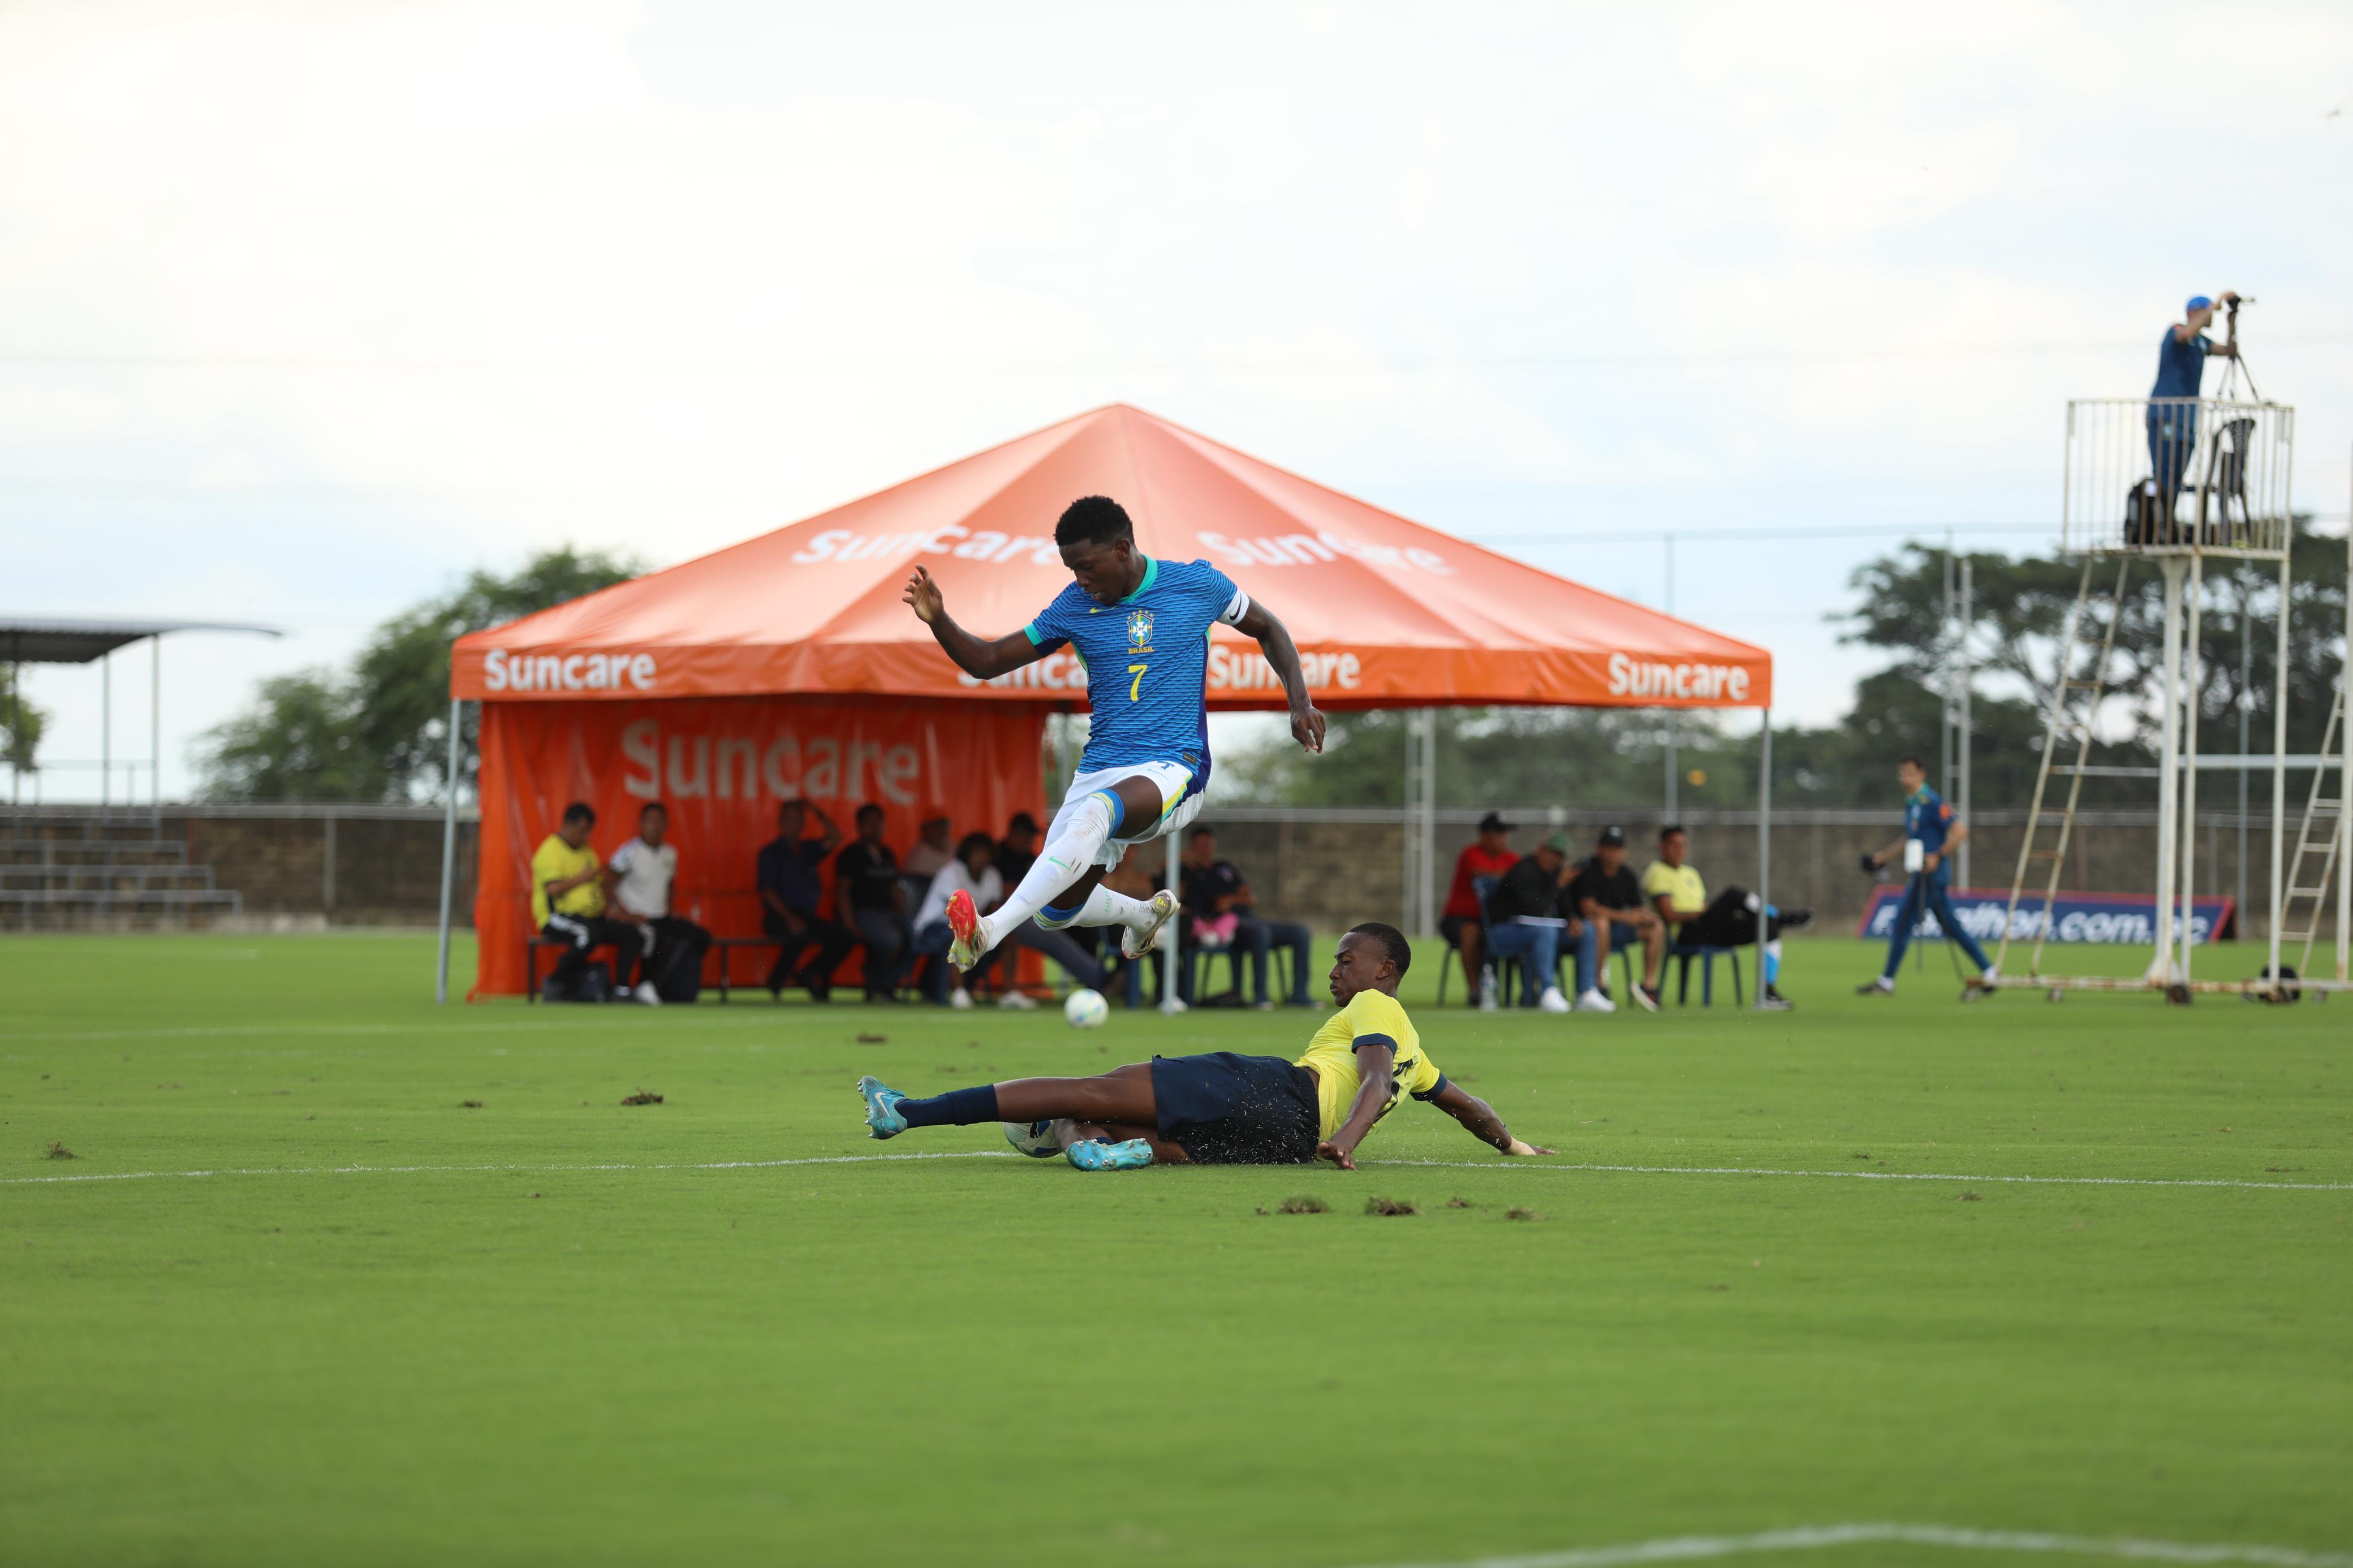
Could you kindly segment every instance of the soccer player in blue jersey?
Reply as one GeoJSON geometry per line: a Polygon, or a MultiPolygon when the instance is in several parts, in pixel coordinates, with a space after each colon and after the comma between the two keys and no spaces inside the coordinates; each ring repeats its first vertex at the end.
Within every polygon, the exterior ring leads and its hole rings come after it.
{"type": "Polygon", "coordinates": [[[906,585],[904,599],[958,667],[977,679],[992,679],[1070,645],[1088,669],[1092,727],[1082,762],[1034,864],[995,911],[980,915],[968,895],[957,893],[947,905],[952,965],[966,969],[1033,915],[1041,927],[1122,925],[1124,953],[1141,958],[1178,904],[1166,889],[1141,901],[1098,885],[1131,845],[1180,831],[1198,814],[1210,772],[1204,696],[1209,631],[1220,621],[1256,639],[1288,695],[1293,735],[1307,752],[1322,751],[1326,719],[1311,702],[1295,644],[1280,621],[1208,563],[1153,560],[1136,549],[1131,520],[1116,500],[1094,495],[1071,503],[1055,524],[1055,542],[1074,579],[1033,621],[1017,632],[988,641],[964,629],[948,615],[940,587],[919,564],[906,585]]]}
{"type": "Polygon", "coordinates": [[[1916,756],[1905,755],[1898,761],[1898,779],[1905,792],[1904,837],[1864,859],[1874,871],[1902,853],[1909,878],[1905,896],[1897,914],[1883,975],[1857,988],[1860,994],[1871,996],[1893,994],[1896,975],[1915,926],[1925,913],[1934,915],[1949,941],[1956,942],[1982,971],[1977,984],[1989,989],[1998,980],[1997,971],[1981,948],[1955,917],[1947,890],[1950,879],[1949,855],[1968,837],[1968,829],[1950,805],[1927,785],[1926,770],[1916,756]]]}

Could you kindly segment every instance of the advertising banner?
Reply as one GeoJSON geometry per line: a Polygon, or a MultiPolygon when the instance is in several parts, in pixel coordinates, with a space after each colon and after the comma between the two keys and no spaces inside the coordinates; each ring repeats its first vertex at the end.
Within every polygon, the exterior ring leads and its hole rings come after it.
{"type": "MultiPolygon", "coordinates": [[[[528,862],[572,800],[586,801],[598,814],[591,843],[604,859],[635,834],[639,808],[656,799],[667,806],[679,862],[672,909],[724,938],[762,934],[754,868],[759,848],[776,837],[778,805],[797,798],[823,810],[849,839],[856,808],[871,802],[885,811],[884,840],[902,858],[926,816],[949,815],[956,835],[981,829],[1000,837],[1012,813],[1026,809],[1044,818],[1040,710],[973,704],[955,706],[878,698],[719,698],[662,700],[483,704],[480,862],[475,919],[479,947],[476,994],[519,994],[525,989],[525,945],[532,935],[528,862]]],[[[733,953],[732,984],[757,984],[775,954],[755,948],[733,953]]],[[[715,953],[705,980],[716,982],[715,953]]]]}
{"type": "MultiPolygon", "coordinates": [[[[2153,946],[2157,938],[2156,900],[2152,894],[2061,892],[2051,907],[2048,942],[2153,946]]],[[[1956,918],[1971,937],[1983,944],[2000,941],[2010,899],[2008,889],[1952,889],[1948,894],[1956,918]]],[[[2234,900],[2227,897],[2192,899],[2191,940],[2194,946],[2236,933],[2234,900]]],[[[1904,884],[1880,887],[1867,908],[1857,934],[1883,942],[1892,934],[1905,893],[1904,884]]],[[[2012,940],[2033,941],[2046,919],[2041,894],[2023,895],[2010,935],[2012,940]]],[[[1914,934],[1920,939],[1941,940],[1945,931],[1930,915],[1919,921],[1914,934]]]]}

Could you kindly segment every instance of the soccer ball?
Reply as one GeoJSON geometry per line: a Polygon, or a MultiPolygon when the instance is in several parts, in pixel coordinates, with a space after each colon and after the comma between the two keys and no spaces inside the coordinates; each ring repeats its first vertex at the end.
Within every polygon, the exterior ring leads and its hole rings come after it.
{"type": "Polygon", "coordinates": [[[1061,1157],[1063,1151],[1052,1132],[1050,1122],[1002,1122],[1001,1128],[1008,1142],[1021,1153],[1036,1159],[1052,1159],[1061,1157]]]}
{"type": "Polygon", "coordinates": [[[1071,993],[1065,1002],[1063,1010],[1067,1024],[1075,1028],[1090,1028],[1099,1026],[1105,1022],[1108,1015],[1108,1004],[1101,994],[1092,989],[1082,988],[1071,993]]]}

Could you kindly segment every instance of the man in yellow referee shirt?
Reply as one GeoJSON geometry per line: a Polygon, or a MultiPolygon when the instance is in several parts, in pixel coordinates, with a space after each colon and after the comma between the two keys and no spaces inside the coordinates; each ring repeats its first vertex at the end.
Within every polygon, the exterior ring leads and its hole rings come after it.
{"type": "MultiPolygon", "coordinates": [[[[639,926],[606,918],[607,900],[601,883],[599,858],[587,842],[596,818],[593,808],[582,801],[567,805],[555,833],[550,835],[533,854],[531,867],[533,915],[543,936],[567,944],[549,979],[555,997],[580,1001],[580,980],[593,947],[610,945],[616,954],[615,984],[625,986],[636,968],[644,942],[639,926]]],[[[629,993],[641,1002],[658,1005],[659,998],[649,981],[629,993]]]]}
{"type": "Polygon", "coordinates": [[[1550,1153],[1514,1138],[1491,1106],[1446,1079],[1429,1058],[1395,992],[1410,962],[1410,945],[1395,927],[1368,921],[1344,934],[1328,981],[1338,1011],[1320,1027],[1299,1061],[1222,1052],[1130,1064],[1092,1078],[1021,1079],[913,1100],[867,1076],[859,1081],[871,1138],[888,1139],[914,1127],[1000,1122],[1017,1149],[1040,1158],[1064,1157],[1082,1170],[1133,1169],[1155,1163],[1307,1163],[1320,1158],[1354,1170],[1356,1151],[1367,1133],[1406,1094],[1435,1106],[1507,1156],[1550,1153]]]}
{"type": "MultiPolygon", "coordinates": [[[[1683,826],[1671,824],[1660,831],[1660,857],[1643,875],[1641,889],[1679,944],[1735,948],[1755,944],[1757,899],[1741,888],[1729,886],[1711,902],[1700,873],[1688,862],[1689,838],[1683,826]]],[[[1812,910],[1767,906],[1768,924],[1764,959],[1762,1006],[1769,1010],[1787,1010],[1792,1005],[1778,990],[1782,931],[1799,929],[1812,921],[1812,910]]]]}

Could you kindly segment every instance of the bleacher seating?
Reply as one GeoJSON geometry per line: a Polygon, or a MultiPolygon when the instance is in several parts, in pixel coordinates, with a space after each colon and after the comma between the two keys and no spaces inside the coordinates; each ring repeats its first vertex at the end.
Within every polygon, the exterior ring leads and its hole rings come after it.
{"type": "Polygon", "coordinates": [[[148,816],[126,814],[110,818],[94,812],[35,811],[0,811],[0,929],[34,930],[103,926],[153,928],[194,927],[208,924],[215,916],[242,914],[242,894],[216,887],[211,867],[189,864],[185,842],[159,837],[148,816]]]}

